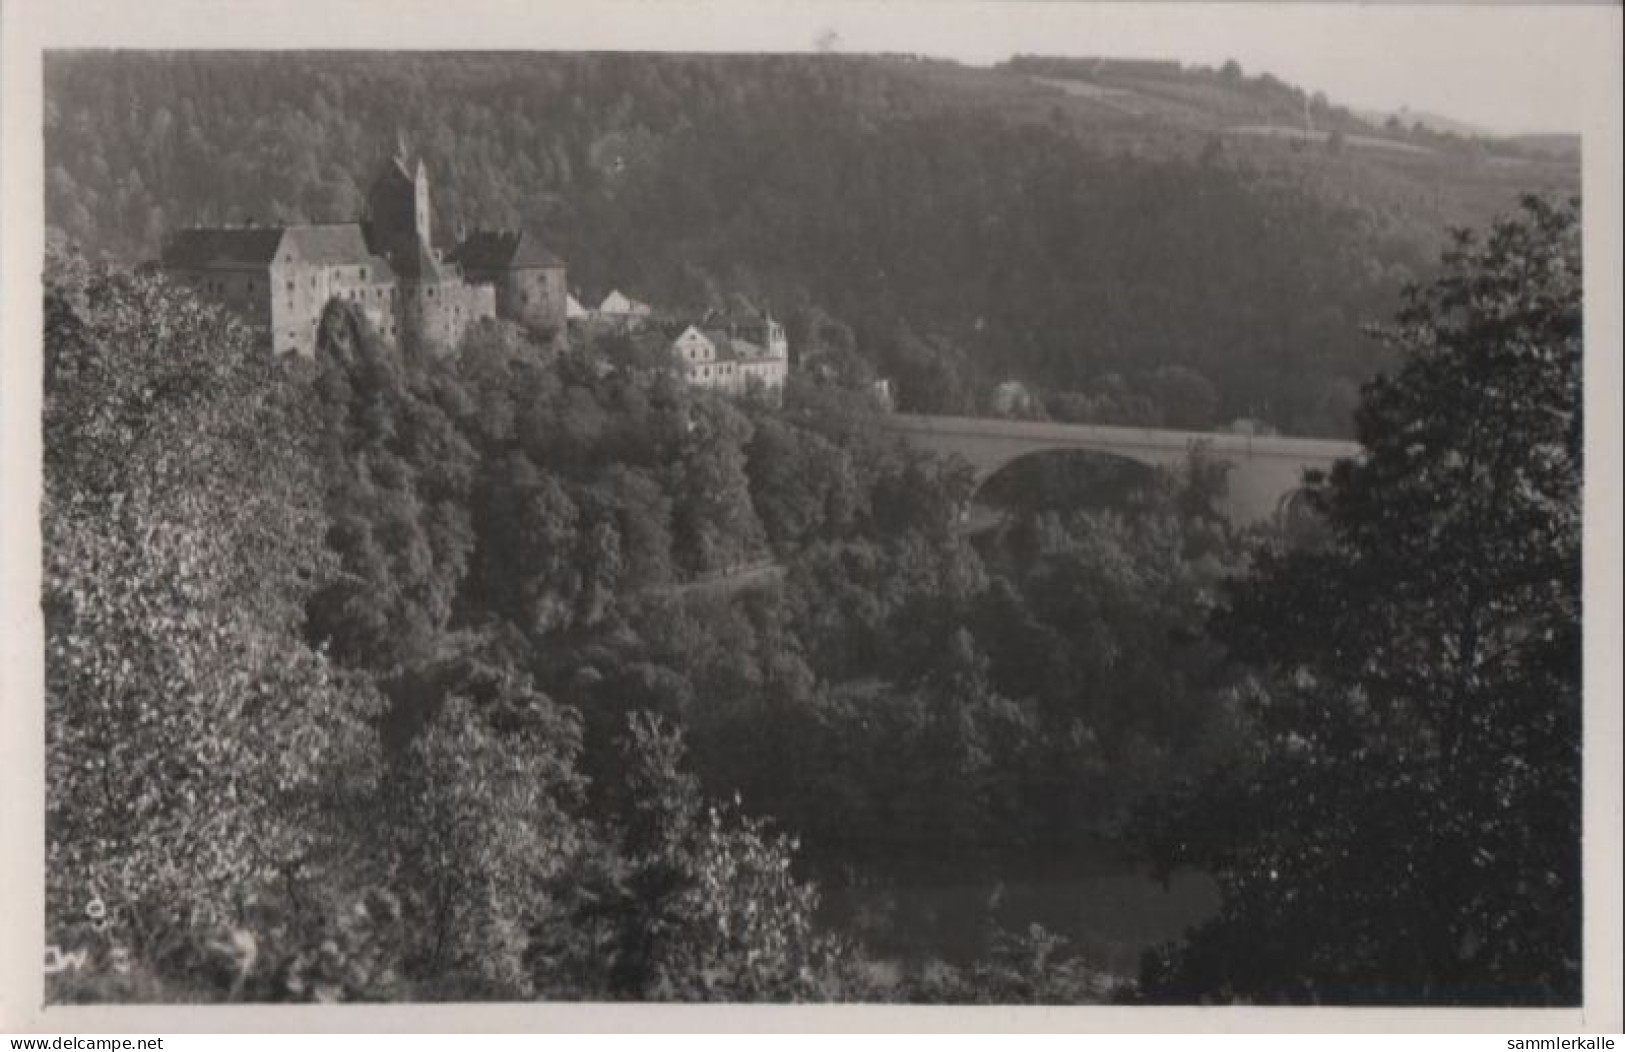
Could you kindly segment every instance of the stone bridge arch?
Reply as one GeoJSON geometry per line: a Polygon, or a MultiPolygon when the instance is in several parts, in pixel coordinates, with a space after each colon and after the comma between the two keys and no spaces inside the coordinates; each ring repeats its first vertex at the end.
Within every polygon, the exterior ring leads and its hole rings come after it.
{"type": "Polygon", "coordinates": [[[889,414],[883,419],[882,428],[915,447],[943,455],[960,455],[974,469],[978,488],[1000,469],[1029,454],[1073,449],[1122,458],[1154,468],[1176,468],[1185,462],[1193,448],[1200,447],[1213,459],[1227,466],[1227,493],[1220,510],[1236,525],[1246,526],[1273,516],[1288,496],[1300,488],[1305,469],[1327,470],[1336,460],[1356,457],[1361,449],[1356,442],[1118,427],[1009,419],[889,414]]]}
{"type": "MultiPolygon", "coordinates": [[[[1142,458],[1127,457],[1118,452],[1068,447],[1024,451],[994,466],[974,468],[974,488],[969,502],[972,518],[980,512],[997,512],[1000,518],[1011,509],[1026,506],[1029,495],[1021,487],[1026,480],[1047,479],[1049,485],[1063,488],[1046,490],[1049,497],[1059,497],[1065,506],[1114,507],[1155,482],[1158,467],[1142,458]]],[[[988,521],[988,516],[982,515],[980,521],[988,521]]]]}

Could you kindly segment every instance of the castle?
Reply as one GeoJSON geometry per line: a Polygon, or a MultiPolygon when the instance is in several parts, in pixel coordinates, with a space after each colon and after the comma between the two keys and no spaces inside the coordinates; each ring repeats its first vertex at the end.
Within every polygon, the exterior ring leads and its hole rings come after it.
{"type": "MultiPolygon", "coordinates": [[[[454,350],[470,327],[485,319],[502,318],[519,324],[555,348],[565,344],[568,325],[621,333],[642,333],[651,322],[652,308],[613,290],[597,310],[585,311],[567,290],[565,264],[525,231],[475,231],[445,254],[433,247],[429,182],[422,160],[410,171],[401,157],[388,160],[368,193],[363,218],[355,223],[184,229],[175,233],[164,246],[160,263],[172,275],[206,297],[235,311],[259,332],[273,351],[314,357],[321,316],[332,300],[353,304],[380,335],[442,353],[454,350]]],[[[734,295],[724,307],[650,337],[663,343],[672,365],[690,385],[733,395],[756,394],[778,402],[788,374],[788,346],[782,325],[747,300],[734,295]]]]}
{"type": "Polygon", "coordinates": [[[412,172],[398,156],[387,162],[368,193],[364,217],[358,223],[179,230],[165,245],[160,262],[172,274],[207,297],[234,309],[262,334],[276,352],[314,356],[317,328],[326,305],[334,299],[353,303],[382,335],[441,351],[455,348],[467,330],[482,319],[505,318],[525,327],[546,341],[562,341],[566,323],[565,264],[523,231],[475,231],[445,255],[433,247],[428,176],[421,159],[412,172]]]}

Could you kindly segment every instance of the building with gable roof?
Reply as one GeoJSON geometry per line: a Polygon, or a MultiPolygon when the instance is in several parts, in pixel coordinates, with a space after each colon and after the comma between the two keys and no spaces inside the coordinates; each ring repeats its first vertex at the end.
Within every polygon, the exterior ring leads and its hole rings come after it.
{"type": "Polygon", "coordinates": [[[275,351],[314,355],[317,324],[326,305],[334,299],[355,303],[380,333],[399,336],[398,283],[395,270],[387,258],[370,250],[357,223],[263,228],[179,230],[164,247],[162,262],[169,273],[206,297],[230,308],[263,335],[275,351]]]}
{"type": "Polygon", "coordinates": [[[728,296],[723,307],[711,309],[702,321],[705,326],[726,332],[729,336],[744,340],[766,350],[768,355],[788,359],[788,342],[782,326],[764,309],[758,307],[745,296],[735,293],[728,296]]]}
{"type": "Polygon", "coordinates": [[[274,351],[314,356],[319,322],[328,303],[337,300],[353,303],[381,335],[443,352],[456,347],[469,327],[483,319],[505,317],[552,339],[564,331],[564,265],[523,232],[479,232],[445,256],[433,246],[429,178],[421,159],[412,171],[399,156],[387,160],[368,193],[363,218],[355,223],[180,230],[166,242],[160,262],[172,275],[209,298],[231,308],[262,333],[274,351]]]}
{"type": "Polygon", "coordinates": [[[617,289],[607,294],[597,309],[596,316],[601,321],[624,328],[639,328],[648,321],[652,312],[650,306],[624,294],[617,289]]]}
{"type": "Polygon", "coordinates": [[[782,345],[777,351],[717,328],[705,329],[690,323],[669,345],[669,353],[678,370],[688,384],[736,396],[749,394],[776,402],[780,401],[788,372],[788,358],[782,345]]]}

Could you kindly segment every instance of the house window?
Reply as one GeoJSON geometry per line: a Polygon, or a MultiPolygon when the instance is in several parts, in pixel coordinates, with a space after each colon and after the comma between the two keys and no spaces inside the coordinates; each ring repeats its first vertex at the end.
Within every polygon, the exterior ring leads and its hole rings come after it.
{"type": "Polygon", "coordinates": [[[295,282],[290,279],[287,283],[287,290],[290,294],[294,292],[295,288],[295,282]]]}
{"type": "Polygon", "coordinates": [[[361,267],[363,268],[358,268],[357,274],[359,279],[365,280],[367,276],[367,272],[365,267],[361,267]]]}

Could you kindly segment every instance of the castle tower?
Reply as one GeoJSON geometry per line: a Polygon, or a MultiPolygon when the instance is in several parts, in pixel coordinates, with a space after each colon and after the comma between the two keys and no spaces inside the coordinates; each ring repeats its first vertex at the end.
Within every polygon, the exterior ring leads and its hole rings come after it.
{"type": "Polygon", "coordinates": [[[415,251],[419,244],[430,245],[430,197],[427,171],[420,158],[414,173],[409,173],[402,159],[397,156],[387,161],[368,193],[364,223],[369,241],[380,254],[415,251]]]}
{"type": "Polygon", "coordinates": [[[415,233],[425,246],[432,247],[429,179],[426,167],[420,156],[417,164],[413,181],[415,214],[415,233]]]}

